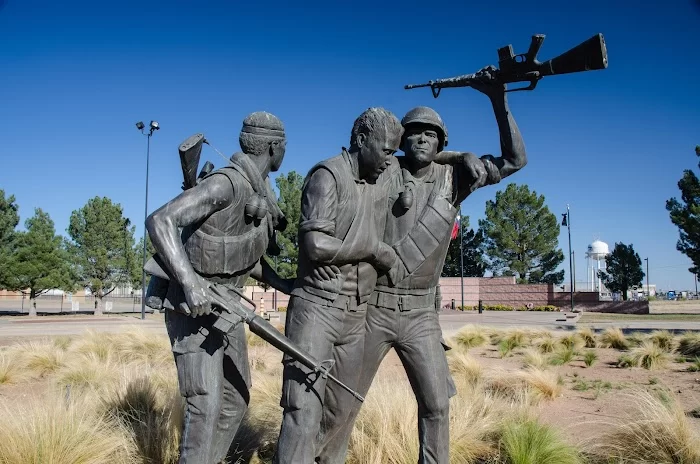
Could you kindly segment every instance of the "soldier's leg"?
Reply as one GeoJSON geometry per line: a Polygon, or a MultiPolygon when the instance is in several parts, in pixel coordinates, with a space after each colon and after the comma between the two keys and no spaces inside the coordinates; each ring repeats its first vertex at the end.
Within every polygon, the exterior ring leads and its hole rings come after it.
{"type": "Polygon", "coordinates": [[[440,341],[442,333],[439,324],[438,316],[433,307],[404,311],[402,316],[400,341],[396,348],[399,356],[405,368],[418,404],[418,423],[420,448],[419,464],[449,464],[449,398],[454,393],[452,381],[444,349],[440,341]]]}
{"type": "Polygon", "coordinates": [[[231,446],[233,440],[247,410],[249,402],[250,374],[247,345],[244,324],[240,323],[226,336],[223,363],[223,369],[224,375],[222,389],[222,402],[212,452],[212,462],[217,463],[225,458],[231,446]]]}
{"type": "MultiPolygon", "coordinates": [[[[391,348],[393,342],[396,338],[396,313],[388,309],[368,306],[361,344],[362,348],[358,349],[359,343],[353,343],[354,336],[350,338],[350,343],[343,344],[336,357],[344,361],[345,370],[360,371],[356,391],[363,396],[367,394],[382,361],[391,348]],[[361,356],[361,363],[356,360],[361,356]]],[[[355,422],[363,403],[356,400],[349,394],[332,383],[328,383],[321,432],[319,439],[319,445],[318,462],[324,464],[341,464],[345,463],[349,442],[355,422]],[[345,401],[330,401],[330,399],[344,394],[345,401]]],[[[345,376],[340,379],[348,378],[349,373],[339,374],[345,376]]]]}
{"type": "Polygon", "coordinates": [[[176,312],[166,311],[166,326],[170,337],[177,370],[179,389],[186,402],[180,449],[180,464],[208,463],[209,462],[221,404],[221,386],[223,379],[223,337],[219,336],[211,327],[211,319],[207,317],[193,318],[176,312]]]}
{"type": "MultiPolygon", "coordinates": [[[[314,373],[308,368],[297,362],[290,359],[285,355],[284,362],[282,396],[280,404],[283,409],[283,417],[274,460],[274,464],[291,463],[313,463],[315,454],[315,441],[319,430],[327,380],[314,373]]],[[[332,359],[333,345],[343,325],[344,315],[343,310],[315,303],[294,296],[290,299],[285,327],[285,335],[305,352],[319,361],[332,359]]]]}

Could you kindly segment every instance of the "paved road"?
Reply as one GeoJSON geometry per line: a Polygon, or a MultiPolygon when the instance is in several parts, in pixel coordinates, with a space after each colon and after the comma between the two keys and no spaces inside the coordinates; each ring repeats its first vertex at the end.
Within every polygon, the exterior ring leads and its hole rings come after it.
{"type": "MultiPolygon", "coordinates": [[[[665,321],[659,320],[644,320],[644,316],[639,316],[639,320],[627,320],[578,324],[578,315],[570,313],[507,311],[491,311],[480,314],[473,312],[445,312],[440,314],[440,323],[446,337],[453,336],[463,325],[474,324],[503,329],[524,328],[539,328],[562,332],[574,330],[584,325],[599,331],[609,327],[619,327],[626,332],[665,329],[678,332],[689,330],[700,331],[700,322],[665,321]]],[[[47,336],[80,334],[87,330],[111,332],[117,332],[134,328],[138,328],[160,334],[165,334],[163,314],[148,314],[145,320],[141,320],[140,314],[110,314],[101,316],[68,314],[33,317],[25,316],[0,316],[0,342],[7,343],[15,340],[47,336]]],[[[271,323],[284,323],[284,313],[272,313],[271,323]]]]}

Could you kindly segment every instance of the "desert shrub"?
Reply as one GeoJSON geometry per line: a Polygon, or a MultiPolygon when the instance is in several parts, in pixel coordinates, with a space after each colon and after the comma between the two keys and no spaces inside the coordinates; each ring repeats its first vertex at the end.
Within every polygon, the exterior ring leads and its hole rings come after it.
{"type": "Polygon", "coordinates": [[[179,446],[180,432],[183,420],[184,402],[177,389],[159,390],[153,382],[147,377],[138,377],[131,379],[125,378],[123,382],[109,394],[102,398],[102,408],[106,414],[127,431],[143,462],[169,464],[175,464],[179,457],[179,446]]]}
{"type": "Polygon", "coordinates": [[[583,340],[575,333],[560,337],[558,343],[566,349],[569,349],[575,351],[584,346],[583,340]]]}
{"type": "Polygon", "coordinates": [[[525,305],[516,308],[517,311],[533,311],[546,312],[559,311],[559,308],[557,306],[549,305],[545,305],[529,306],[525,305]]]}
{"type": "Polygon", "coordinates": [[[607,347],[616,349],[621,350],[627,350],[629,347],[629,342],[622,331],[618,328],[608,328],[601,334],[600,338],[600,342],[603,347],[607,347]]]}
{"type": "Polygon", "coordinates": [[[550,353],[554,352],[556,345],[556,340],[551,337],[545,337],[540,339],[535,342],[536,345],[542,353],[550,353]]]}
{"type": "Polygon", "coordinates": [[[588,350],[584,353],[583,357],[583,361],[587,367],[591,367],[595,362],[598,358],[598,356],[596,352],[592,350],[588,350]]]}
{"type": "Polygon", "coordinates": [[[479,326],[468,325],[460,329],[454,337],[454,340],[460,345],[467,349],[481,346],[487,343],[490,338],[483,328],[479,326]]]}
{"type": "Polygon", "coordinates": [[[128,434],[122,429],[109,421],[106,416],[95,413],[93,406],[82,401],[65,403],[61,398],[48,395],[39,401],[3,402],[0,406],[0,462],[16,464],[37,464],[42,463],[69,464],[108,463],[123,464],[138,462],[136,451],[128,434]]]}
{"type": "Polygon", "coordinates": [[[621,368],[626,368],[637,367],[638,365],[638,359],[630,355],[626,354],[619,356],[616,365],[621,368]]]}
{"type": "Polygon", "coordinates": [[[532,390],[534,395],[544,399],[554,399],[560,395],[563,387],[563,381],[559,375],[554,372],[532,367],[530,367],[518,373],[523,378],[525,382],[532,390]]]}
{"type": "Polygon", "coordinates": [[[638,347],[634,348],[630,354],[634,360],[635,364],[649,370],[653,370],[662,368],[666,366],[670,359],[670,355],[662,348],[651,341],[645,341],[638,347]]]}
{"type": "Polygon", "coordinates": [[[22,367],[17,356],[14,356],[10,353],[0,352],[0,385],[17,383],[23,380],[27,377],[26,372],[22,367]]]}
{"type": "Polygon", "coordinates": [[[451,350],[448,354],[447,358],[450,371],[455,380],[469,385],[474,387],[481,379],[483,374],[483,370],[480,363],[466,352],[459,350],[451,350]]]}
{"type": "Polygon", "coordinates": [[[604,431],[586,442],[584,446],[588,453],[600,459],[596,462],[612,462],[648,464],[657,463],[683,464],[700,462],[700,436],[695,426],[690,423],[683,410],[674,398],[668,397],[663,399],[644,391],[634,392],[631,397],[634,407],[628,409],[628,415],[611,423],[604,423],[604,431]]]}
{"type": "Polygon", "coordinates": [[[648,338],[653,344],[657,346],[661,349],[665,351],[670,353],[674,351],[676,343],[674,335],[670,331],[666,330],[657,330],[652,333],[648,338]]]}
{"type": "Polygon", "coordinates": [[[548,364],[548,358],[542,352],[537,349],[529,347],[523,351],[524,359],[524,363],[526,367],[545,368],[548,364]]]}
{"type": "Polygon", "coordinates": [[[567,348],[562,346],[557,348],[552,354],[550,358],[550,364],[557,366],[569,364],[574,358],[575,354],[574,348],[567,348]]]}
{"type": "Polygon", "coordinates": [[[597,348],[597,340],[595,334],[591,328],[585,327],[586,328],[579,329],[577,333],[579,337],[583,342],[586,348],[597,348]]]}
{"type": "Polygon", "coordinates": [[[697,357],[692,361],[690,366],[688,366],[687,371],[692,372],[700,372],[700,357],[697,357]]]}
{"type": "Polygon", "coordinates": [[[500,449],[501,455],[498,462],[509,464],[580,464],[584,462],[582,457],[576,448],[565,441],[553,427],[538,422],[532,419],[527,419],[523,421],[515,421],[511,420],[504,422],[500,442],[500,449]]]}
{"type": "Polygon", "coordinates": [[[700,333],[692,332],[688,332],[681,336],[678,342],[677,352],[685,356],[695,357],[696,356],[700,356],[700,333]]]}

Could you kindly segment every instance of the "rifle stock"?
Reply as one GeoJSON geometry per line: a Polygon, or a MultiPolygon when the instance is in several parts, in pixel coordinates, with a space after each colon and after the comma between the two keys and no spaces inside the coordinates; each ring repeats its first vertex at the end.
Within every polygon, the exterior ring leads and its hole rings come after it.
{"type": "Polygon", "coordinates": [[[433,80],[426,83],[403,86],[407,90],[424,87],[430,87],[433,97],[437,99],[442,88],[463,87],[469,86],[474,82],[484,80],[483,71],[487,70],[492,74],[492,78],[504,84],[520,82],[529,82],[529,86],[506,90],[508,92],[527,90],[534,90],[541,78],[547,76],[604,69],[608,67],[607,49],[603,35],[599,33],[580,44],[552,59],[542,62],[537,61],[537,56],[545,38],[543,34],[532,35],[531,43],[527,53],[515,55],[511,44],[498,49],[499,68],[488,67],[479,72],[448,78],[433,80]]]}

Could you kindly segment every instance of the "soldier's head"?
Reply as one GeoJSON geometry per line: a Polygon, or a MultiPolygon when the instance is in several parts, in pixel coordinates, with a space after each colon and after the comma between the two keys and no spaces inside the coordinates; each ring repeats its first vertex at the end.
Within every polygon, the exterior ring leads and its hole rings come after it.
{"type": "Polygon", "coordinates": [[[420,106],[409,110],[401,121],[401,123],[405,130],[401,142],[401,149],[411,161],[416,162],[421,165],[430,164],[436,157],[437,153],[441,152],[447,144],[447,130],[439,114],[429,107],[420,106]]]}
{"type": "Polygon", "coordinates": [[[263,167],[268,167],[270,171],[275,172],[279,169],[283,160],[286,149],[286,138],[283,125],[279,118],[267,112],[261,111],[252,113],[244,119],[239,138],[240,147],[244,153],[257,157],[263,167]]]}
{"type": "Polygon", "coordinates": [[[397,117],[391,112],[383,108],[369,108],[360,115],[355,121],[352,129],[350,143],[350,152],[357,153],[359,164],[360,177],[373,184],[391,162],[392,157],[399,147],[403,129],[397,117]]]}

